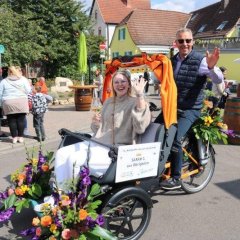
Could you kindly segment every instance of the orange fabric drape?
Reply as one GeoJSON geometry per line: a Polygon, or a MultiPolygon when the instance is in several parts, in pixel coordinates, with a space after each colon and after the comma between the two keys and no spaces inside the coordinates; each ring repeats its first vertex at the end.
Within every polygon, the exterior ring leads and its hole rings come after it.
{"type": "Polygon", "coordinates": [[[161,93],[162,109],[164,117],[165,127],[168,129],[172,124],[177,123],[177,90],[173,75],[173,71],[172,67],[171,62],[168,57],[162,54],[158,54],[150,56],[143,52],[141,56],[132,57],[131,62],[126,63],[122,62],[121,63],[121,59],[114,59],[113,61],[106,64],[106,70],[103,90],[103,94],[102,101],[104,102],[107,98],[113,95],[106,90],[111,87],[111,78],[113,73],[119,68],[124,68],[138,66],[143,65],[147,65],[155,74],[158,79],[161,83],[161,93]]]}

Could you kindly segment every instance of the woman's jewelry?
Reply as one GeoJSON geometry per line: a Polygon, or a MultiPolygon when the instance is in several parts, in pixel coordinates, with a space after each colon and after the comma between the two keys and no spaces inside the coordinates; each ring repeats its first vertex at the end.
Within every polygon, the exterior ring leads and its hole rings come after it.
{"type": "Polygon", "coordinates": [[[137,93],[136,96],[140,98],[145,96],[144,95],[143,93],[142,93],[137,93]]]}

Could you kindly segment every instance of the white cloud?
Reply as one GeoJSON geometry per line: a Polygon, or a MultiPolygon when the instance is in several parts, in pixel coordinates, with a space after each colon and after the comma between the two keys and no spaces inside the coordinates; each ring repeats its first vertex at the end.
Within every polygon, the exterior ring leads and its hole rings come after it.
{"type": "Polygon", "coordinates": [[[188,13],[190,12],[204,7],[220,1],[221,0],[200,0],[202,1],[196,0],[189,0],[185,1],[179,0],[175,0],[169,1],[171,0],[162,1],[159,4],[159,0],[151,0],[152,8],[157,9],[168,10],[184,12],[188,13]]]}

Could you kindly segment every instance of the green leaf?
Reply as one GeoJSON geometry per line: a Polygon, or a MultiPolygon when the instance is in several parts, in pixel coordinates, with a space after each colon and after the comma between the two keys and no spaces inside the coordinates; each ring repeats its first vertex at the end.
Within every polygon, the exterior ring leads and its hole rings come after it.
{"type": "Polygon", "coordinates": [[[100,193],[100,185],[98,184],[94,184],[91,188],[91,190],[88,196],[87,200],[91,200],[92,198],[100,193]]]}
{"type": "Polygon", "coordinates": [[[41,197],[42,193],[42,190],[40,185],[36,183],[34,183],[28,192],[30,196],[31,196],[35,199],[41,197]]]}
{"type": "Polygon", "coordinates": [[[112,234],[112,233],[105,229],[97,225],[91,232],[93,235],[103,238],[105,240],[117,240],[117,237],[112,234]]]}
{"type": "Polygon", "coordinates": [[[16,206],[16,212],[19,213],[21,212],[22,208],[29,208],[29,200],[27,199],[22,199],[22,200],[15,202],[14,206],[16,206]]]}
{"type": "Polygon", "coordinates": [[[14,194],[10,195],[6,200],[5,198],[4,203],[5,209],[12,208],[10,207],[14,206],[15,203],[17,199],[17,196],[14,194]]]}

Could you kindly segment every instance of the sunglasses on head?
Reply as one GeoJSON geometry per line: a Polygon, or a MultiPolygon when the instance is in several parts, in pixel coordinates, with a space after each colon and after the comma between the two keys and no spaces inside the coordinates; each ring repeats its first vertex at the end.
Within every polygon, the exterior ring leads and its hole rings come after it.
{"type": "Polygon", "coordinates": [[[183,44],[184,42],[188,43],[188,44],[192,42],[192,39],[179,39],[177,40],[179,44],[183,44]]]}

